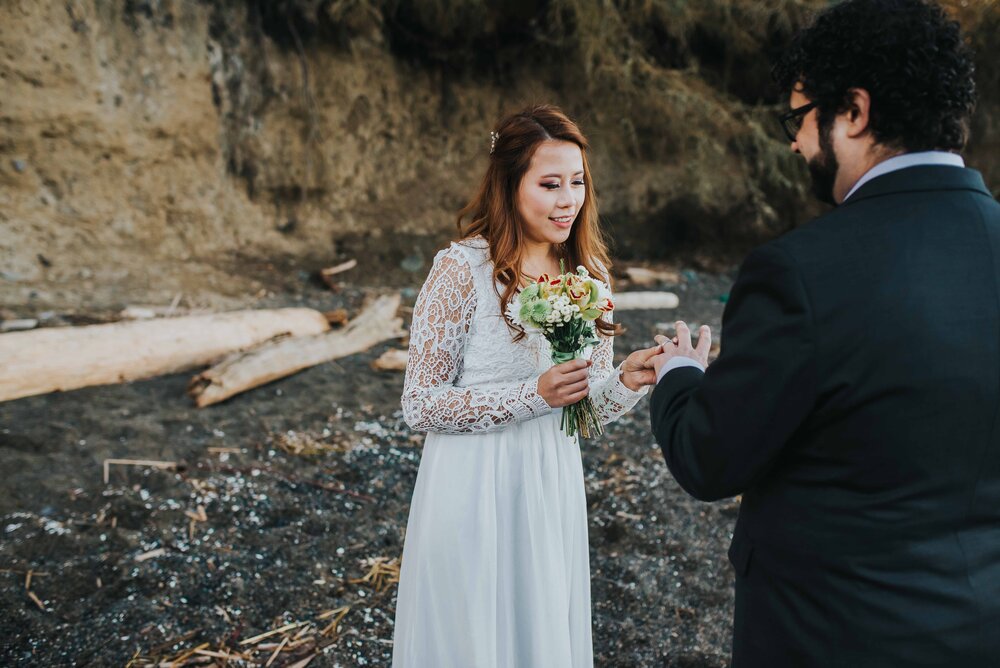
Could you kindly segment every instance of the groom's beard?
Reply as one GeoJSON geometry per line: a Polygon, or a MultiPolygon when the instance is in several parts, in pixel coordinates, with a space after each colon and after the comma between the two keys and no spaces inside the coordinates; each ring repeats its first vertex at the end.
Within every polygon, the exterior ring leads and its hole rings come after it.
{"type": "Polygon", "coordinates": [[[837,163],[837,157],[832,150],[828,151],[820,141],[820,153],[808,162],[809,174],[812,178],[813,193],[819,201],[829,204],[835,204],[838,202],[833,197],[833,184],[837,179],[837,170],[841,167],[837,163]]]}
{"type": "Polygon", "coordinates": [[[839,167],[837,159],[833,149],[830,135],[832,127],[820,128],[819,139],[819,153],[807,162],[812,182],[812,190],[815,197],[824,203],[836,205],[833,193],[834,185],[839,167]]]}

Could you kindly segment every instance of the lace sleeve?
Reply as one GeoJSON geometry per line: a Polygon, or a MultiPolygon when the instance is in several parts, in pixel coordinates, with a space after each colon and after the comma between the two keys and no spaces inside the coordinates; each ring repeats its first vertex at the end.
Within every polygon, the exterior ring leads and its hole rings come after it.
{"type": "Polygon", "coordinates": [[[472,433],[496,430],[510,424],[541,416],[553,410],[537,392],[537,377],[527,382],[500,384],[485,389],[455,387],[454,382],[460,371],[467,337],[476,307],[476,296],[471,267],[462,253],[454,248],[438,254],[415,305],[410,334],[409,357],[401,402],[406,423],[414,430],[444,433],[472,433]]]}
{"type": "MultiPolygon", "coordinates": [[[[648,388],[644,387],[637,391],[630,390],[621,382],[621,369],[613,366],[613,337],[599,335],[600,341],[595,348],[592,357],[590,397],[594,404],[602,424],[607,424],[616,420],[625,413],[632,409],[642,396],[644,396],[648,388]]],[[[602,317],[608,322],[612,322],[611,312],[602,317]]]]}

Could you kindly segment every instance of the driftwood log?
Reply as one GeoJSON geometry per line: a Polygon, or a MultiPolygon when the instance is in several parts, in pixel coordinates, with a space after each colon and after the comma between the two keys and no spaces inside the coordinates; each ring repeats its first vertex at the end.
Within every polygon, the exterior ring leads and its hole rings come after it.
{"type": "Polygon", "coordinates": [[[379,371],[405,371],[408,364],[408,350],[396,349],[389,349],[378,358],[372,362],[372,368],[379,371]]]}
{"type": "Polygon", "coordinates": [[[380,297],[342,329],[312,336],[290,338],[264,345],[246,352],[232,355],[218,364],[192,378],[188,391],[200,408],[220,402],[242,392],[324,362],[361,352],[380,342],[407,335],[402,328],[402,320],[395,315],[400,303],[399,295],[380,297]]]}
{"type": "Polygon", "coordinates": [[[45,328],[31,331],[0,334],[0,401],[94,385],[117,383],[177,372],[212,363],[236,350],[245,349],[282,335],[301,336],[327,331],[329,326],[323,314],[310,309],[290,308],[271,310],[244,311],[73,327],[45,328]]]}
{"type": "Polygon", "coordinates": [[[634,286],[650,286],[662,283],[675,285],[680,283],[680,275],[678,272],[669,270],[658,270],[641,267],[628,267],[624,271],[627,278],[634,286]]]}
{"type": "Polygon", "coordinates": [[[673,309],[679,306],[679,298],[675,293],[669,292],[623,292],[614,294],[612,299],[615,311],[662,309],[673,309]]]}

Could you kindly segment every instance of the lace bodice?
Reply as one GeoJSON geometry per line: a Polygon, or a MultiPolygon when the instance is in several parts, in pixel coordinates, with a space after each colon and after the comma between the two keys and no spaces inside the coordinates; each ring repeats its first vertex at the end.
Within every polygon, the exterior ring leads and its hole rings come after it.
{"type": "MultiPolygon", "coordinates": [[[[485,240],[480,237],[460,241],[439,252],[416,302],[410,332],[409,358],[401,403],[406,423],[415,430],[444,433],[474,433],[501,429],[512,424],[546,415],[554,410],[537,392],[538,377],[552,366],[550,347],[542,334],[533,332],[516,343],[504,320],[494,286],[488,247],[485,240]]],[[[633,407],[646,391],[633,392],[622,384],[619,370],[613,367],[613,338],[601,336],[592,356],[590,396],[603,423],[611,422],[633,407]]]]}

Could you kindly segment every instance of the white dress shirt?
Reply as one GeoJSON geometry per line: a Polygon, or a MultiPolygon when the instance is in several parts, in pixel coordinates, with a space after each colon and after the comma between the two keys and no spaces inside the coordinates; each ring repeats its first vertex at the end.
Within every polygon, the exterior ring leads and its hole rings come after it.
{"type": "MultiPolygon", "coordinates": [[[[879,176],[898,170],[916,166],[936,165],[957,167],[961,168],[965,166],[963,158],[958,154],[942,151],[923,151],[925,152],[906,153],[884,160],[873,167],[860,177],[844,198],[845,202],[865,183],[879,176]]],[[[670,371],[677,368],[692,366],[704,371],[705,367],[696,360],[681,355],[670,359],[660,370],[657,376],[657,383],[670,371]]]]}
{"type": "Polygon", "coordinates": [[[931,165],[952,166],[961,168],[965,166],[963,158],[958,154],[942,151],[923,151],[925,152],[906,153],[887,159],[877,164],[860,177],[844,198],[844,202],[867,182],[879,176],[902,169],[917,166],[927,166],[931,165]]]}

